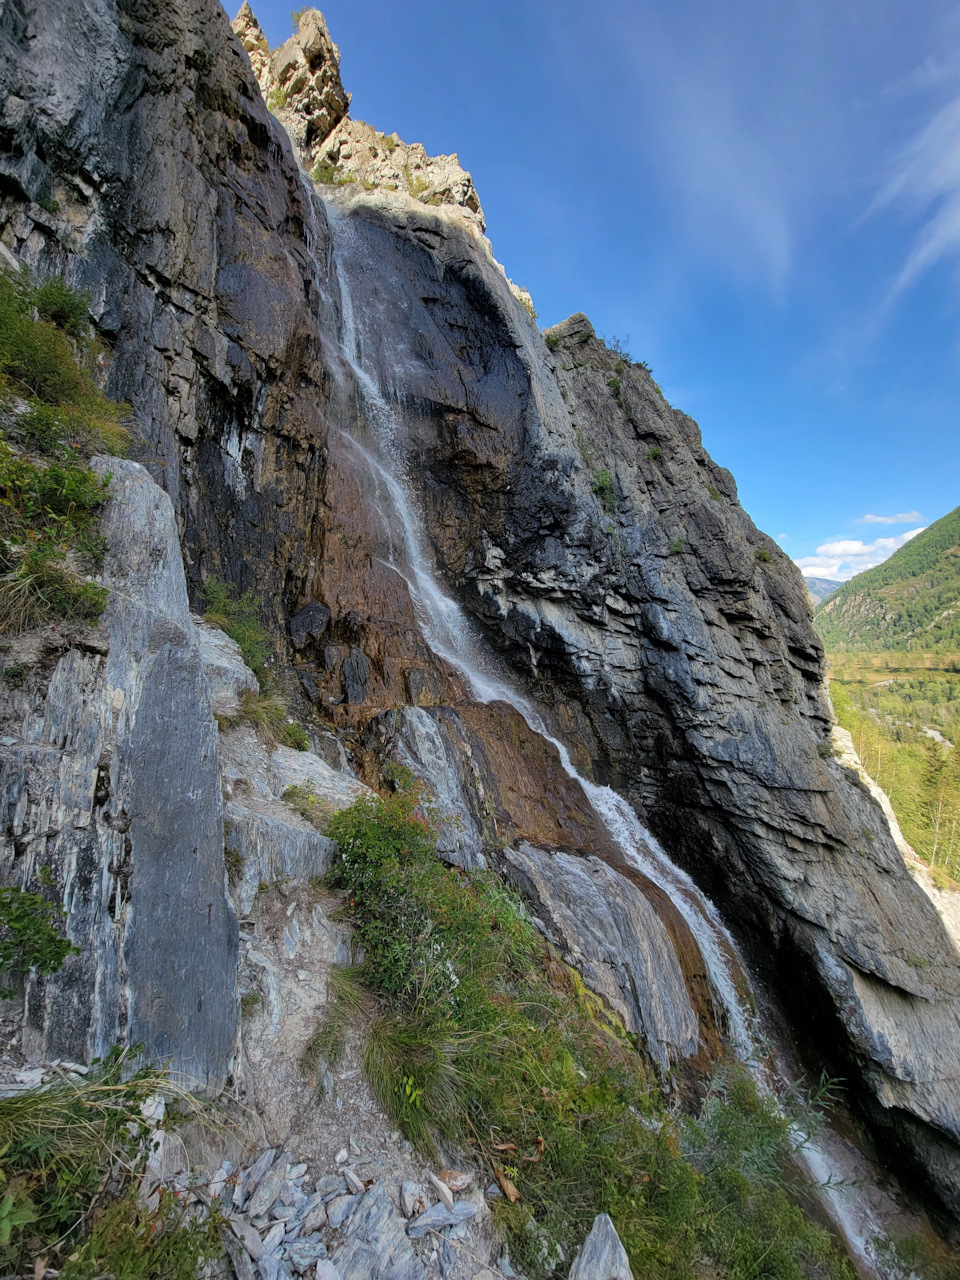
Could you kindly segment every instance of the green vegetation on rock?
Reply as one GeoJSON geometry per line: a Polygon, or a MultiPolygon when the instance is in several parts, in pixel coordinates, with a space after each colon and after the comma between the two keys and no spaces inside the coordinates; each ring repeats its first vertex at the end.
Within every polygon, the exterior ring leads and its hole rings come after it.
{"type": "Polygon", "coordinates": [[[109,477],[101,481],[86,464],[94,453],[122,454],[130,438],[124,424],[130,410],[101,396],[88,367],[96,357],[95,344],[83,338],[88,299],[56,277],[34,284],[27,275],[0,274],[0,631],[20,632],[57,617],[90,622],[100,617],[107,591],[85,576],[98,567],[105,548],[98,532],[98,512],[109,496],[109,477]]]}
{"type": "MultiPolygon", "coordinates": [[[[0,889],[0,976],[10,985],[0,986],[0,998],[11,998],[17,994],[25,977],[33,969],[39,975],[48,975],[60,970],[68,956],[80,953],[62,934],[60,926],[66,914],[62,907],[47,900],[41,892],[30,892],[14,885],[0,889]]],[[[49,869],[44,867],[41,871],[41,884],[49,889],[51,882],[49,869]]]]}
{"type": "Polygon", "coordinates": [[[666,1108],[660,1084],[624,1029],[535,930],[519,900],[490,872],[463,873],[436,860],[436,827],[423,789],[406,770],[397,770],[392,794],[362,798],[330,819],[327,830],[339,848],[326,887],[340,891],[364,958],[359,968],[337,971],[331,1015],[310,1044],[305,1069],[337,1054],[349,1026],[360,1023],[365,1032],[364,1070],[383,1108],[419,1149],[430,1155],[442,1142],[473,1151],[503,1190],[494,1212],[509,1239],[511,1256],[533,1280],[544,1277],[558,1245],[569,1262],[598,1212],[610,1213],[638,1276],[689,1279],[706,1271],[732,1277],[852,1277],[826,1234],[812,1223],[790,1197],[792,1131],[786,1114],[760,1096],[744,1070],[733,1065],[719,1072],[696,1120],[678,1118],[666,1108]]]}
{"type": "MultiPolygon", "coordinates": [[[[161,1074],[146,1068],[132,1073],[122,1054],[115,1053],[83,1080],[56,1079],[45,1086],[0,1099],[0,1265],[5,1275],[33,1274],[34,1263],[40,1257],[65,1280],[88,1280],[97,1275],[126,1280],[195,1280],[200,1265],[220,1255],[220,1218],[213,1212],[204,1221],[187,1216],[186,1206],[166,1191],[153,1207],[138,1200],[138,1183],[147,1161],[152,1132],[140,1108],[156,1092],[171,1093],[171,1083],[161,1074]]],[[[197,1104],[182,1094],[179,1103],[189,1113],[197,1113],[197,1104]]]]}
{"type": "Polygon", "coordinates": [[[250,590],[238,595],[230,585],[218,578],[210,578],[200,591],[205,606],[204,621],[224,631],[239,646],[244,663],[258,676],[263,672],[270,656],[269,640],[259,619],[259,608],[256,596],[250,590]]]}
{"type": "Polygon", "coordinates": [[[598,469],[592,473],[592,479],[591,488],[593,493],[600,498],[603,505],[607,510],[614,511],[618,503],[610,472],[605,469],[598,469]]]}

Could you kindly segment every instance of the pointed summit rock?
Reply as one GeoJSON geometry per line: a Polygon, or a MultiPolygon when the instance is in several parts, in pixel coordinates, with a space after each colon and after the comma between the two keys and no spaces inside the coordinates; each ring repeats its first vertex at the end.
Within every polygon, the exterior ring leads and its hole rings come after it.
{"type": "Polygon", "coordinates": [[[407,203],[411,199],[422,205],[447,207],[447,213],[456,212],[474,233],[485,231],[485,219],[471,174],[463,169],[456,154],[429,157],[421,143],[404,143],[396,133],[387,135],[349,116],[350,97],[340,81],[340,52],[330,35],[322,12],[307,8],[299,18],[297,31],[279,48],[271,53],[261,27],[246,0],[231,25],[247,53],[269,110],[287,130],[301,165],[318,184],[353,189],[343,194],[350,197],[376,192],[374,203],[407,203]]]}
{"type": "Polygon", "coordinates": [[[304,10],[299,18],[296,32],[281,46],[271,53],[263,32],[249,4],[245,1],[231,26],[246,50],[268,107],[284,126],[292,141],[302,164],[308,168],[313,161],[313,149],[326,139],[347,113],[350,99],[340,80],[340,53],[330,36],[323,14],[314,8],[304,10]]]}
{"type": "Polygon", "coordinates": [[[269,46],[265,36],[247,0],[245,0],[231,25],[234,32],[240,40],[250,60],[251,66],[258,81],[262,83],[269,58],[269,46]]]}

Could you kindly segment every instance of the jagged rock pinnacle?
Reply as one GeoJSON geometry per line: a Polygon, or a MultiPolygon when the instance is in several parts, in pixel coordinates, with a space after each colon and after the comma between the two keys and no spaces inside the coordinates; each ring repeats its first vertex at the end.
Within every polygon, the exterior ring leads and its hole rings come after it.
{"type": "Polygon", "coordinates": [[[248,55],[268,108],[286,128],[302,165],[318,183],[345,187],[355,183],[367,192],[395,193],[430,206],[451,206],[459,210],[467,223],[483,233],[486,223],[471,175],[462,168],[456,154],[429,157],[421,143],[405,144],[396,133],[387,135],[349,116],[350,97],[340,81],[340,51],[331,39],[323,14],[314,8],[303,11],[296,32],[280,48],[272,52],[249,4],[245,0],[232,25],[248,55]]]}

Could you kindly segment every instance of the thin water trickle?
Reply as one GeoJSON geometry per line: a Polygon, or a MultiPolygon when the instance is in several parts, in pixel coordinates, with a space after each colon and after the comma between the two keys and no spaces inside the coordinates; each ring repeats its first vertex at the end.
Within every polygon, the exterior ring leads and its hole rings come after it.
{"type": "MultiPolygon", "coordinates": [[[[493,655],[487,652],[470,618],[439,584],[421,516],[406,475],[398,415],[363,362],[347,262],[363,252],[347,217],[331,205],[326,209],[334,241],[334,262],[341,302],[343,356],[354,374],[368,422],[375,429],[376,453],[348,433],[347,441],[369,473],[390,545],[390,566],[406,581],[425,640],[433,652],[459,671],[477,702],[501,701],[515,708],[533,732],[555,746],[564,770],[580,787],[627,862],[658,886],[680,912],[699,948],[715,996],[721,1006],[732,1045],[765,1095],[776,1099],[778,1082],[762,1059],[759,1040],[737,988],[733,972],[748,982],[738,950],[713,904],[669,857],[623,797],[608,787],[595,784],[576,770],[566,745],[549,733],[542,714],[510,681],[493,655]]],[[[864,1276],[895,1279],[879,1259],[874,1242],[884,1236],[882,1225],[846,1176],[849,1164],[839,1138],[829,1130],[823,1135],[796,1134],[801,1147],[797,1157],[815,1185],[821,1185],[820,1200],[864,1276]]],[[[362,268],[362,262],[351,261],[353,269],[362,268]]]]}

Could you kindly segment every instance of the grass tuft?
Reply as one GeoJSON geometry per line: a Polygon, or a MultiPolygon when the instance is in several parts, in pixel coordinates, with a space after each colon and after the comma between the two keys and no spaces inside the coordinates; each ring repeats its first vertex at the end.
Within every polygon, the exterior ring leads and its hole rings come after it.
{"type": "Polygon", "coordinates": [[[145,1068],[131,1074],[129,1060],[115,1051],[81,1082],[60,1078],[43,1087],[0,1099],[0,1180],[4,1193],[0,1207],[0,1265],[6,1274],[21,1274],[41,1256],[67,1280],[85,1280],[102,1274],[124,1280],[192,1280],[200,1263],[219,1254],[217,1215],[204,1222],[188,1220],[182,1208],[166,1193],[153,1211],[137,1202],[137,1185],[148,1158],[151,1133],[140,1108],[153,1094],[174,1095],[181,1113],[199,1115],[198,1103],[161,1073],[145,1068]]]}
{"type": "Polygon", "coordinates": [[[324,835],[327,831],[333,811],[328,801],[319,797],[308,787],[294,785],[286,788],[280,797],[324,835]]]}
{"type": "Polygon", "coordinates": [[[222,716],[217,718],[222,727],[229,728],[245,723],[251,725],[266,744],[271,747],[280,745],[303,751],[310,750],[310,739],[302,725],[292,721],[285,701],[277,694],[247,692],[241,695],[239,714],[231,717],[222,716]]]}
{"type": "Polygon", "coordinates": [[[737,1280],[799,1280],[813,1269],[822,1280],[854,1280],[825,1233],[805,1220],[788,1196],[790,1123],[760,1098],[745,1071],[732,1068],[718,1077],[698,1119],[678,1120],[668,1112],[659,1083],[622,1029],[535,931],[520,901],[490,872],[464,874],[435,858],[436,826],[423,788],[403,769],[395,771],[396,790],[386,796],[362,797],[329,821],[339,852],[326,884],[345,893],[345,907],[364,957],[361,967],[338,972],[330,1016],[309,1047],[308,1070],[336,1051],[349,1025],[362,1024],[365,1074],[385,1111],[425,1156],[445,1145],[471,1150],[506,1193],[495,1205],[496,1220],[509,1238],[511,1257],[531,1280],[543,1280],[559,1246],[570,1260],[598,1212],[609,1212],[629,1253],[634,1273],[657,1280],[693,1280],[694,1275],[717,1274],[737,1280]]]}

